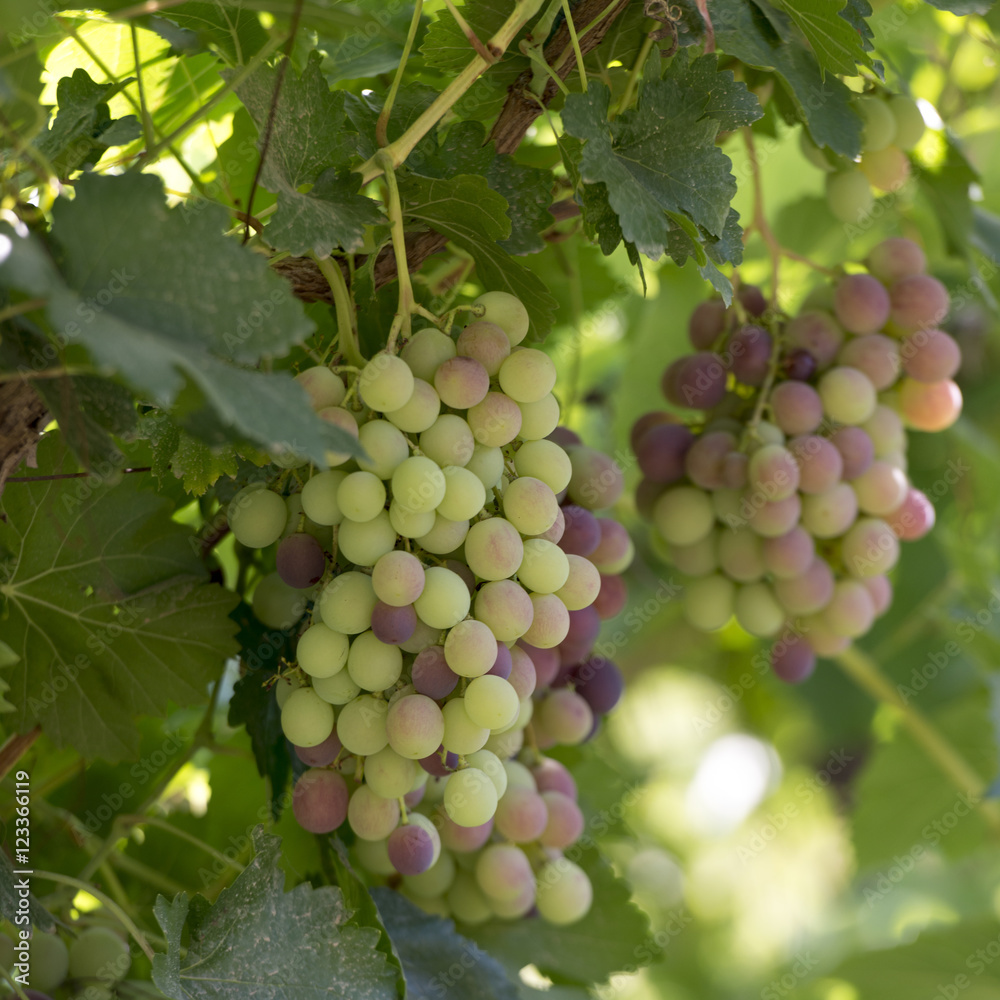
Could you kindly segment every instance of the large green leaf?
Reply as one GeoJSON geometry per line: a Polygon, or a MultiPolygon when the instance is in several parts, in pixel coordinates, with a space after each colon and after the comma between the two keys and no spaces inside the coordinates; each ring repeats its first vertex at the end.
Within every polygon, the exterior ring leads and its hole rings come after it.
{"type": "MultiPolygon", "coordinates": [[[[376,224],[384,219],[375,202],[358,194],[361,178],[347,169],[358,148],[358,136],[347,120],[344,91],[331,91],[320,69],[321,55],[314,51],[301,76],[287,70],[274,116],[271,139],[260,178],[265,187],[278,195],[278,207],[266,230],[266,239],[274,246],[300,256],[312,251],[325,258],[338,246],[351,253],[362,248],[365,226],[376,224]],[[302,186],[312,186],[304,193],[302,186]]],[[[262,133],[269,118],[279,70],[264,67],[237,88],[237,93],[262,133]]]]}
{"type": "MultiPolygon", "coordinates": [[[[0,544],[10,555],[9,572],[0,588],[5,607],[5,637],[21,660],[7,671],[20,730],[39,724],[58,746],[71,745],[85,757],[101,757],[113,761],[130,757],[138,747],[137,715],[163,715],[170,704],[196,704],[205,699],[208,684],[218,676],[226,657],[236,652],[235,624],[228,616],[237,598],[217,585],[208,583],[189,529],[170,519],[171,504],[145,489],[140,474],[117,481],[116,469],[105,469],[103,478],[55,480],[10,484],[2,497],[0,544]]],[[[76,466],[55,434],[43,438],[38,450],[38,475],[74,472],[76,466]]]]}
{"type": "Polygon", "coordinates": [[[836,73],[852,76],[856,74],[856,64],[861,63],[871,67],[871,60],[864,49],[861,35],[842,15],[844,8],[844,0],[779,0],[779,5],[790,17],[803,33],[813,50],[822,72],[836,73]]]}
{"type": "Polygon", "coordinates": [[[351,926],[341,891],[334,886],[315,889],[305,882],[286,893],[283,889],[284,876],[280,867],[280,840],[257,827],[252,834],[256,856],[212,906],[200,895],[191,899],[182,892],[170,902],[160,895],[154,911],[168,944],[167,954],[158,954],[153,961],[153,980],[159,989],[173,1000],[316,1000],[396,1000],[395,972],[376,948],[379,932],[376,928],[351,926]],[[184,925],[189,933],[182,948],[184,925]]]}
{"type": "Polygon", "coordinates": [[[178,5],[166,7],[160,16],[187,30],[194,32],[203,44],[215,46],[231,63],[244,64],[268,42],[268,34],[261,25],[256,9],[247,6],[240,0],[188,0],[178,5]]]}
{"type": "Polygon", "coordinates": [[[489,290],[507,291],[521,299],[529,312],[532,336],[537,340],[544,339],[553,324],[555,301],[535,274],[513,259],[498,243],[510,235],[511,226],[506,214],[507,203],[503,196],[492,190],[484,177],[463,174],[447,179],[434,179],[411,175],[400,185],[405,214],[422,222],[446,236],[473,257],[480,282],[489,290]]]}

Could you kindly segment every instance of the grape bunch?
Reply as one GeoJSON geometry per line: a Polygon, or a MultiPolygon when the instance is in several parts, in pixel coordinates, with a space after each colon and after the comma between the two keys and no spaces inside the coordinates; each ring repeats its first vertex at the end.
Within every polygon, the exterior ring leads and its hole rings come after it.
{"type": "Polygon", "coordinates": [[[934,525],[934,507],[907,479],[906,430],[941,431],[960,415],[962,396],[953,378],[961,362],[959,346],[939,326],[949,309],[946,287],[927,273],[924,251],[909,239],[891,238],[872,249],[865,272],[844,274],[835,283],[814,291],[794,318],[772,315],[758,289],[744,287],[732,309],[715,299],[698,305],[689,321],[689,336],[695,352],[670,364],[661,384],[668,402],[699,414],[687,422],[667,412],[646,413],[632,428],[632,445],[644,478],[637,491],[637,505],[653,526],[652,547],[688,577],[683,610],[690,625],[707,632],[723,627],[733,615],[748,633],[763,638],[782,636],[772,647],[772,666],[779,677],[795,683],[813,671],[816,657],[834,655],[866,632],[890,604],[892,589],[887,575],[899,557],[899,541],[921,538],[934,525]]]}
{"type": "Polygon", "coordinates": [[[84,929],[67,945],[60,935],[40,932],[36,927],[27,943],[26,951],[10,937],[0,931],[0,967],[15,974],[21,971],[17,966],[24,965],[29,977],[26,995],[33,1000],[49,1000],[49,995],[65,984],[91,1000],[110,999],[113,989],[127,974],[131,966],[131,958],[128,946],[121,936],[106,927],[95,926],[84,929]]]}
{"type": "Polygon", "coordinates": [[[924,121],[918,105],[906,95],[872,93],[857,97],[853,106],[863,121],[862,154],[857,163],[816,146],[804,128],[800,135],[801,150],[807,159],[826,173],[826,199],[831,212],[840,222],[855,224],[872,209],[874,202],[873,189],[883,192],[895,192],[910,176],[910,161],[906,153],[915,147],[925,131],[924,121]]]}
{"type": "Polygon", "coordinates": [[[284,733],[307,768],[294,785],[293,811],[302,828],[321,835],[349,825],[360,864],[432,912],[448,913],[467,924],[537,912],[553,924],[573,923],[589,910],[592,892],[587,875],[566,854],[584,830],[573,780],[563,766],[540,751],[587,741],[622,694],[622,676],[615,663],[591,653],[602,620],[620,613],[627,597],[620,575],[632,559],[633,544],[621,524],[593,513],[615,503],[624,485],[618,465],[559,424],[555,366],[543,351],[521,346],[529,325],[523,303],[507,293],[489,292],[473,303],[473,320],[454,337],[433,326],[417,331],[397,355],[381,353],[354,375],[350,388],[329,368],[314,367],[298,375],[320,417],[358,436],[365,458],[330,452],[328,471],[293,470],[279,481],[287,495],[258,483],[239,491],[228,508],[229,525],[238,542],[256,549],[275,545],[275,571],[261,578],[253,597],[254,612],[266,625],[296,630],[295,661],[280,673],[275,688],[284,733]]]}

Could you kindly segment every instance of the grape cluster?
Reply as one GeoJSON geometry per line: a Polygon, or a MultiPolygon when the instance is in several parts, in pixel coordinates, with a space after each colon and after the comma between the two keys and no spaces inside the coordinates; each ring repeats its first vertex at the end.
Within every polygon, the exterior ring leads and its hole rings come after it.
{"type": "Polygon", "coordinates": [[[923,250],[909,240],[893,237],[873,248],[864,273],[849,273],[812,294],[794,319],[772,315],[758,289],[744,287],[733,309],[714,299],[697,306],[690,319],[689,335],[696,352],[671,363],[662,379],[667,401],[701,414],[687,424],[665,411],[646,414],[633,425],[632,445],[645,478],[637,490],[638,507],[653,524],[653,548],[688,577],[683,609],[690,624],[707,632],[721,628],[733,616],[746,631],[758,637],[783,637],[771,647],[774,671],[786,681],[801,681],[813,671],[816,656],[833,655],[864,634],[891,603],[891,585],[886,575],[899,559],[899,541],[921,538],[934,524],[934,509],[925,495],[911,485],[906,474],[906,430],[939,431],[951,426],[961,411],[962,396],[952,377],[962,361],[957,343],[938,327],[949,309],[945,286],[927,274],[923,250]]]}
{"type": "Polygon", "coordinates": [[[827,202],[832,214],[844,223],[856,223],[872,209],[874,202],[873,189],[883,192],[895,192],[910,176],[910,162],[906,152],[915,147],[924,133],[925,125],[919,107],[909,96],[871,93],[858,97],[853,106],[863,120],[862,155],[856,163],[817,147],[803,127],[800,137],[802,152],[811,163],[827,173],[826,184],[827,202]]]}
{"type": "Polygon", "coordinates": [[[357,373],[350,388],[328,368],[312,368],[299,375],[321,417],[357,436],[366,458],[328,453],[331,469],[301,476],[301,490],[285,495],[257,484],[240,491],[229,506],[229,525],[238,542],[258,549],[276,544],[275,572],[262,578],[252,599],[256,615],[271,627],[293,627],[311,603],[311,621],[302,625],[292,663],[275,685],[284,733],[307,769],[294,785],[293,811],[301,827],[321,835],[348,823],[359,859],[367,871],[390,880],[421,906],[471,924],[537,912],[558,925],[579,920],[592,904],[587,875],[564,854],[584,831],[572,777],[541,750],[588,740],[622,693],[622,675],[614,662],[590,654],[602,620],[620,613],[627,596],[620,574],[633,558],[632,541],[619,523],[592,513],[615,503],[624,486],[618,465],[559,424],[555,366],[544,352],[519,345],[529,329],[525,306],[510,294],[491,292],[474,302],[474,319],[454,337],[432,326],[416,332],[397,356],[382,352],[357,373]]]}
{"type": "Polygon", "coordinates": [[[132,964],[128,946],[121,936],[106,927],[90,927],[80,932],[68,946],[60,935],[41,932],[36,928],[28,942],[26,955],[7,934],[0,933],[0,967],[16,973],[15,964],[23,964],[30,968],[27,995],[33,1000],[49,1000],[48,995],[65,983],[90,1000],[111,999],[113,987],[126,976],[132,964]]]}

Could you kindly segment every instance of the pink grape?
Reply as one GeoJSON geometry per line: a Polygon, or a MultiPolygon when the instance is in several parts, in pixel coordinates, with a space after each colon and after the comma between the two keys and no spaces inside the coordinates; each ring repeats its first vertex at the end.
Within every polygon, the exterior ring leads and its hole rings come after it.
{"type": "Polygon", "coordinates": [[[539,690],[548,687],[558,674],[560,666],[560,658],[557,650],[553,648],[542,648],[536,647],[522,640],[518,640],[517,645],[525,651],[533,662],[536,674],[536,683],[539,690]]]}
{"type": "Polygon", "coordinates": [[[435,851],[435,844],[429,831],[418,825],[411,823],[397,827],[388,835],[387,844],[389,859],[397,871],[403,875],[415,875],[427,871],[433,863],[435,851]]]}
{"type": "Polygon", "coordinates": [[[296,820],[301,827],[310,833],[321,834],[329,833],[341,826],[347,817],[349,795],[346,783],[339,773],[329,770],[312,769],[303,773],[296,783],[293,792],[292,808],[296,820]]]}
{"type": "Polygon", "coordinates": [[[961,365],[961,351],[957,342],[945,332],[935,329],[917,331],[904,339],[901,349],[903,371],[912,378],[925,383],[931,383],[952,378],[958,371],[961,365]]]}
{"type": "Polygon", "coordinates": [[[786,381],[777,385],[771,395],[771,404],[774,421],[785,434],[794,435],[809,433],[816,429],[822,421],[823,413],[822,401],[814,388],[804,382],[786,381]]]}
{"type": "Polygon", "coordinates": [[[584,741],[591,731],[594,719],[594,715],[587,701],[580,695],[566,688],[553,689],[548,695],[538,702],[537,715],[541,729],[560,743],[568,745],[576,745],[584,741]]]}
{"type": "Polygon", "coordinates": [[[930,383],[920,382],[908,377],[902,380],[899,390],[899,404],[901,413],[908,426],[917,430],[931,432],[944,430],[951,426],[959,417],[962,407],[962,394],[956,383],[949,379],[930,383]]]}
{"type": "Polygon", "coordinates": [[[555,442],[565,449],[573,445],[581,445],[582,443],[580,436],[570,429],[563,426],[558,426],[549,434],[547,439],[555,442]]]}
{"type": "Polygon", "coordinates": [[[713,299],[699,303],[692,312],[688,324],[688,333],[691,344],[697,350],[708,350],[726,327],[727,310],[723,301],[719,299],[713,299]]]}
{"type": "Polygon", "coordinates": [[[801,622],[806,635],[805,640],[810,647],[817,656],[834,656],[848,647],[852,641],[849,637],[835,633],[827,624],[823,613],[812,616],[808,616],[801,622]]]}
{"type": "Polygon", "coordinates": [[[600,631],[601,619],[593,605],[581,609],[569,611],[569,630],[566,637],[559,646],[561,664],[575,664],[581,662],[588,654],[600,631]]]}
{"type": "Polygon", "coordinates": [[[878,459],[859,477],[851,481],[851,487],[857,496],[859,509],[864,513],[877,516],[885,516],[890,514],[905,501],[909,486],[905,473],[884,460],[878,459]]]}
{"type": "Polygon", "coordinates": [[[727,489],[740,490],[744,488],[748,481],[749,458],[745,453],[733,451],[725,457],[722,464],[721,474],[723,487],[727,489]]]}
{"type": "Polygon", "coordinates": [[[556,791],[575,802],[578,795],[576,783],[569,770],[559,761],[551,757],[542,757],[539,762],[531,771],[534,778],[539,792],[556,791]]]}
{"type": "Polygon", "coordinates": [[[815,654],[805,641],[799,640],[793,643],[776,645],[771,654],[771,662],[774,673],[782,680],[788,683],[799,683],[807,679],[813,672],[815,668],[816,658],[815,654]]]}
{"type": "Polygon", "coordinates": [[[839,281],[834,292],[834,312],[839,323],[849,332],[861,335],[874,333],[882,328],[890,317],[890,296],[885,287],[878,279],[868,274],[850,274],[839,281]]]}
{"type": "Polygon", "coordinates": [[[790,579],[801,575],[806,572],[812,563],[815,556],[815,544],[812,536],[802,526],[796,526],[787,533],[778,537],[763,539],[761,547],[763,563],[766,569],[779,579],[790,579]]]}
{"type": "Polygon", "coordinates": [[[934,526],[936,515],[933,505],[924,493],[910,486],[901,504],[886,517],[887,522],[898,537],[903,540],[910,541],[924,537],[934,526]]]}
{"type": "Polygon", "coordinates": [[[568,504],[561,508],[565,519],[565,531],[557,544],[566,553],[589,557],[597,547],[601,540],[601,530],[599,521],[588,509],[572,504],[568,504]]]}
{"type": "Polygon", "coordinates": [[[829,366],[836,356],[844,339],[843,331],[831,315],[821,311],[808,311],[799,314],[788,323],[784,332],[786,342],[790,347],[804,349],[815,359],[817,370],[822,370],[829,366]]]}
{"type": "Polygon", "coordinates": [[[627,529],[620,523],[610,518],[601,518],[597,520],[600,539],[597,546],[585,557],[599,569],[620,562],[630,550],[632,544],[627,529]]]}
{"type": "Polygon", "coordinates": [[[883,575],[872,576],[862,580],[863,585],[867,588],[872,599],[876,617],[880,616],[890,607],[893,592],[892,585],[887,577],[883,575]]]}
{"type": "Polygon", "coordinates": [[[493,665],[487,672],[488,674],[500,677],[504,679],[509,679],[513,666],[511,653],[507,646],[503,643],[497,643],[497,655],[493,665]]]}
{"type": "Polygon", "coordinates": [[[436,777],[444,777],[454,772],[458,768],[459,758],[457,754],[450,752],[442,756],[443,745],[438,750],[424,758],[420,758],[418,762],[423,770],[436,777]]]}
{"type": "Polygon", "coordinates": [[[509,787],[499,801],[494,820],[495,826],[502,836],[516,843],[526,843],[538,839],[546,828],[548,821],[548,812],[544,799],[535,791],[527,788],[509,787]]]}
{"type": "Polygon", "coordinates": [[[478,361],[470,357],[456,356],[446,361],[438,367],[434,374],[434,387],[444,404],[455,409],[468,409],[480,403],[488,394],[490,377],[485,367],[478,361]]]}
{"type": "Polygon", "coordinates": [[[896,536],[892,529],[884,520],[873,518],[863,518],[858,520],[846,534],[841,544],[841,558],[848,573],[855,578],[862,578],[884,574],[896,564],[899,554],[899,544],[896,536]]]}
{"type": "Polygon", "coordinates": [[[874,445],[868,434],[860,427],[848,426],[839,429],[831,435],[830,440],[841,455],[843,466],[842,475],[844,479],[849,480],[856,478],[865,472],[874,459],[874,445]]]}
{"type": "Polygon", "coordinates": [[[685,458],[695,439],[691,431],[684,425],[663,423],[651,428],[642,435],[634,449],[640,469],[645,477],[651,481],[665,484],[676,482],[684,476],[685,458]]]}
{"type": "Polygon", "coordinates": [[[525,699],[532,695],[537,685],[537,677],[534,664],[531,658],[524,649],[516,645],[509,649],[511,660],[511,671],[507,678],[508,681],[517,693],[519,699],[525,699]]]}
{"type": "Polygon", "coordinates": [[[785,534],[798,522],[801,512],[801,502],[797,493],[778,501],[765,503],[761,506],[754,509],[746,521],[755,532],[763,537],[775,537],[785,534]]]}
{"type": "Polygon", "coordinates": [[[858,500],[852,487],[845,483],[838,483],[826,492],[814,494],[804,497],[802,507],[802,526],[816,538],[827,539],[839,537],[853,524],[858,512],[858,500]]]}
{"type": "Polygon", "coordinates": [[[723,468],[726,459],[737,447],[736,437],[726,431],[709,431],[699,436],[687,451],[684,461],[684,471],[694,484],[706,490],[714,490],[724,487],[723,468]]]}
{"type": "Polygon", "coordinates": [[[921,274],[926,270],[926,257],[923,250],[913,241],[898,237],[893,237],[880,242],[870,253],[866,262],[871,273],[884,282],[891,283],[905,277],[921,274]]]}
{"type": "Polygon", "coordinates": [[[774,586],[775,593],[780,603],[790,614],[797,615],[813,614],[826,606],[833,594],[834,578],[829,564],[818,555],[804,574],[794,578],[776,580],[774,586]]]}
{"type": "Polygon", "coordinates": [[[298,746],[294,747],[296,754],[303,763],[313,768],[324,768],[333,763],[343,747],[335,729],[327,739],[313,747],[304,747],[298,746]]]}
{"type": "Polygon", "coordinates": [[[815,357],[808,351],[802,348],[795,348],[789,352],[782,362],[782,371],[787,379],[806,381],[811,378],[817,372],[817,362],[815,357]]]}
{"type": "Polygon", "coordinates": [[[634,452],[640,439],[646,432],[654,427],[666,424],[679,424],[679,419],[668,411],[649,411],[636,419],[630,431],[630,446],[634,452]]]}
{"type": "Polygon", "coordinates": [[[841,580],[836,583],[833,596],[823,613],[822,620],[833,633],[850,638],[857,638],[869,630],[875,618],[875,609],[873,600],[867,588],[858,580],[841,580]]]}
{"type": "Polygon", "coordinates": [[[621,576],[601,574],[601,588],[593,606],[602,620],[609,620],[615,618],[624,608],[628,599],[628,591],[626,582],[621,576]]]}
{"type": "Polygon", "coordinates": [[[794,455],[799,468],[799,490],[806,494],[814,494],[823,493],[831,489],[840,481],[843,471],[843,460],[838,450],[828,439],[814,435],[807,435],[792,439],[788,444],[788,449],[794,455]]]}
{"type": "Polygon", "coordinates": [[[547,809],[547,823],[539,839],[543,846],[558,849],[566,849],[579,840],[584,831],[585,825],[584,817],[574,799],[557,790],[541,791],[541,797],[547,809]]]}
{"type": "Polygon", "coordinates": [[[394,607],[379,600],[372,611],[371,620],[372,631],[381,642],[393,645],[399,645],[409,640],[417,629],[417,614],[412,604],[402,607],[394,607]]]}
{"type": "Polygon", "coordinates": [[[900,279],[891,286],[889,293],[891,301],[891,317],[894,324],[900,329],[908,332],[936,327],[945,319],[949,309],[949,296],[946,288],[940,281],[926,274],[920,274],[900,279]]]}
{"type": "Polygon", "coordinates": [[[299,589],[308,588],[320,580],[326,568],[326,558],[318,541],[311,535],[301,533],[288,536],[279,543],[276,555],[276,568],[279,576],[288,586],[299,589]]]}
{"type": "Polygon", "coordinates": [[[726,349],[732,360],[731,364],[732,370],[738,381],[746,385],[759,386],[765,381],[770,364],[772,349],[772,339],[769,333],[761,327],[754,325],[748,325],[737,330],[730,339],[726,349]]]}
{"type": "Polygon", "coordinates": [[[749,476],[748,490],[755,496],[759,494],[770,501],[780,501],[795,494],[799,481],[799,469],[793,454],[781,445],[768,444],[761,447],[751,455],[748,472],[749,476]]]}
{"type": "Polygon", "coordinates": [[[478,826],[462,827],[455,823],[442,812],[437,812],[434,817],[434,822],[439,832],[442,844],[446,848],[457,853],[472,853],[486,844],[489,840],[493,830],[494,823],[492,819],[478,826]]]}
{"type": "Polygon", "coordinates": [[[582,446],[571,446],[567,449],[572,465],[572,476],[566,493],[572,502],[589,510],[596,510],[611,507],[620,497],[624,489],[624,473],[619,464],[611,457],[593,449],[582,446]]]}
{"type": "Polygon", "coordinates": [[[510,355],[511,347],[510,341],[502,328],[493,323],[479,320],[471,323],[459,334],[456,344],[458,355],[472,358],[482,364],[489,376],[493,377],[497,375],[504,360],[510,355]]]}
{"type": "Polygon", "coordinates": [[[720,403],[725,395],[727,373],[720,356],[709,352],[699,352],[684,358],[670,366],[664,375],[663,390],[667,399],[676,405],[699,410],[711,410],[720,403]]]}
{"type": "Polygon", "coordinates": [[[412,682],[417,692],[439,701],[448,696],[457,686],[459,678],[447,665],[442,646],[431,646],[416,655],[412,668],[412,682]]]}
{"type": "Polygon", "coordinates": [[[890,388],[899,376],[901,363],[897,342],[881,334],[871,334],[850,339],[838,355],[838,364],[855,368],[863,372],[878,390],[890,388]]]}

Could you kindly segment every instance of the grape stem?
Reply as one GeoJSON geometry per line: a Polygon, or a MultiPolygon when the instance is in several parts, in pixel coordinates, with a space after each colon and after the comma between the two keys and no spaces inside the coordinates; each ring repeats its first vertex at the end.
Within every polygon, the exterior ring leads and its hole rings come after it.
{"type": "Polygon", "coordinates": [[[852,645],[837,655],[836,659],[844,671],[862,688],[879,701],[896,709],[913,738],[959,791],[969,797],[994,833],[1000,835],[1000,803],[985,797],[987,784],[965,758],[918,709],[906,702],[872,658],[852,645]]]}
{"type": "Polygon", "coordinates": [[[329,258],[321,258],[315,253],[310,254],[329,284],[334,301],[338,332],[338,352],[353,366],[359,369],[364,367],[365,360],[360,351],[357,332],[356,312],[341,268],[329,258]]]}
{"type": "Polygon", "coordinates": [[[15,996],[22,1000],[28,1000],[28,997],[18,982],[14,979],[12,975],[7,969],[0,967],[0,978],[13,992],[15,996]]]}
{"type": "Polygon", "coordinates": [[[609,121],[613,121],[615,117],[629,108],[637,87],[639,76],[654,44],[653,34],[649,33],[646,37],[630,72],[624,93],[616,108],[609,113],[609,121]]]}
{"type": "Polygon", "coordinates": [[[422,15],[423,0],[416,0],[408,33],[400,60],[388,94],[377,121],[375,131],[376,141],[381,148],[388,145],[387,131],[390,116],[399,88],[404,71],[412,48],[422,15]]]}
{"type": "Polygon", "coordinates": [[[391,157],[384,149],[376,157],[384,172],[388,190],[387,211],[391,226],[391,239],[395,258],[399,291],[397,311],[393,321],[387,341],[386,350],[387,354],[394,354],[400,332],[407,341],[412,333],[412,314],[415,308],[413,290],[407,262],[402,206],[397,179],[391,157]]]}
{"type": "Polygon", "coordinates": [[[743,439],[744,446],[754,439],[759,439],[758,429],[760,424],[778,373],[781,350],[781,340],[776,330],[772,337],[772,347],[768,365],[768,370],[755,405],[753,413],[745,429],[743,439]]]}

